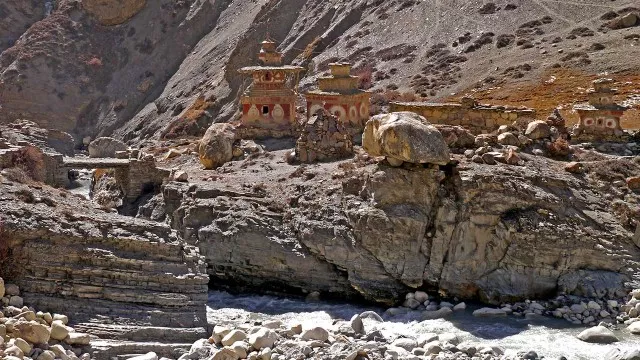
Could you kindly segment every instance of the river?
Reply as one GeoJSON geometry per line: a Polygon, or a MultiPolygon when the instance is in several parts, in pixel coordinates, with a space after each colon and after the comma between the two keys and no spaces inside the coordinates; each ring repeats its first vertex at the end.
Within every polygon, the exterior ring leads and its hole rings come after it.
{"type": "MultiPolygon", "coordinates": [[[[367,331],[380,330],[388,340],[401,336],[415,338],[421,333],[455,333],[461,340],[491,346],[499,346],[505,350],[526,351],[534,351],[548,359],[557,359],[563,356],[570,360],[599,360],[606,359],[606,354],[616,348],[623,349],[640,348],[640,336],[634,336],[622,330],[615,333],[622,341],[611,345],[590,344],[580,341],[575,336],[586,328],[572,325],[563,320],[548,318],[532,321],[519,317],[511,316],[504,318],[476,318],[470,314],[477,307],[469,306],[466,311],[456,312],[446,319],[419,321],[420,311],[387,319],[382,324],[365,318],[365,327],[367,331]]],[[[355,314],[372,309],[382,315],[383,309],[343,303],[316,302],[312,303],[300,299],[253,295],[232,295],[226,292],[212,291],[209,295],[209,302],[207,312],[209,322],[215,324],[242,324],[248,322],[271,320],[279,320],[286,324],[301,323],[301,325],[330,327],[335,319],[348,320],[355,314]]]]}

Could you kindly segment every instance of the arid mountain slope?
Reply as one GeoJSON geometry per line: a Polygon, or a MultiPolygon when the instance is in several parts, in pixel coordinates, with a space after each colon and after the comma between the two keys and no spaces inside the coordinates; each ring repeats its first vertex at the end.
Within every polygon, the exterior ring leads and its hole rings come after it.
{"type": "MultiPolygon", "coordinates": [[[[244,1],[236,0],[193,0],[145,2],[140,0],[102,2],[62,0],[52,15],[31,25],[13,47],[5,50],[0,57],[0,122],[23,118],[72,132],[76,137],[114,134],[118,137],[132,141],[163,136],[200,135],[211,122],[228,121],[236,115],[236,100],[245,83],[236,71],[239,67],[255,63],[258,44],[267,34],[279,41],[288,61],[307,66],[309,70],[302,82],[302,90],[312,87],[315,76],[324,72],[330,61],[346,60],[354,63],[356,73],[364,78],[364,85],[380,91],[392,90],[407,91],[432,100],[440,100],[479,90],[479,99],[538,106],[543,114],[552,107],[571,104],[551,101],[538,104],[521,92],[519,97],[493,93],[518,94],[517,90],[540,85],[562,70],[572,71],[571,87],[562,88],[561,100],[570,102],[573,95],[584,96],[574,88],[585,87],[594,75],[606,72],[623,82],[632,80],[638,68],[640,20],[626,15],[638,13],[633,1],[582,1],[518,0],[490,2],[478,1],[347,0],[343,1],[299,0],[244,1]]],[[[9,1],[9,13],[18,13],[18,5],[9,1]]],[[[632,93],[633,86],[625,86],[624,98],[632,93]]],[[[0,39],[10,35],[0,26],[0,39]]],[[[382,103],[395,95],[380,96],[382,103]]]]}

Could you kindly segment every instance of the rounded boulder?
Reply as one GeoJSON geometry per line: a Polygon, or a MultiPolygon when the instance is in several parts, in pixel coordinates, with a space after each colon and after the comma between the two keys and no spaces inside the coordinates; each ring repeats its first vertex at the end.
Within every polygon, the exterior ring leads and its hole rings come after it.
{"type": "Polygon", "coordinates": [[[116,156],[116,152],[122,151],[126,151],[129,147],[123,142],[110,137],[101,137],[96,139],[89,144],[88,150],[90,158],[113,158],[116,156]]]}
{"type": "Polygon", "coordinates": [[[200,161],[206,169],[214,169],[232,160],[233,158],[233,145],[236,139],[235,133],[235,129],[231,124],[223,123],[216,123],[211,125],[200,142],[198,151],[200,161]]]}
{"type": "Polygon", "coordinates": [[[392,165],[396,166],[405,162],[419,164],[427,163],[445,165],[450,162],[450,151],[442,134],[423,117],[411,112],[398,112],[374,116],[367,122],[364,132],[362,141],[364,150],[372,156],[385,156],[392,165]]]}

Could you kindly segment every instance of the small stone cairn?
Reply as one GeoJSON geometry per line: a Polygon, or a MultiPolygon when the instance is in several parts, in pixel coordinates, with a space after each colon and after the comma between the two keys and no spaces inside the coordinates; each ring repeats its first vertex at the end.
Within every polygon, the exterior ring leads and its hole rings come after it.
{"type": "Polygon", "coordinates": [[[8,360],[23,360],[27,359],[42,360],[62,359],[67,360],[87,360],[91,358],[89,353],[90,335],[76,332],[72,328],[67,326],[68,317],[64,315],[38,312],[31,308],[24,306],[19,287],[13,284],[5,284],[4,280],[0,277],[0,295],[2,303],[0,314],[0,358],[8,360]]]}
{"type": "Polygon", "coordinates": [[[353,145],[351,136],[340,120],[336,117],[330,114],[325,110],[320,110],[302,125],[301,134],[296,143],[296,157],[300,162],[307,163],[336,160],[349,157],[354,154],[353,145]]]}

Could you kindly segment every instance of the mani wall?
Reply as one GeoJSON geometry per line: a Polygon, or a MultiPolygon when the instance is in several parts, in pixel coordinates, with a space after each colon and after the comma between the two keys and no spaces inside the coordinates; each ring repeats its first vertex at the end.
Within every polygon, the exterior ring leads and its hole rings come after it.
{"type": "Polygon", "coordinates": [[[513,107],[478,104],[474,99],[466,97],[462,99],[462,103],[442,103],[408,102],[404,103],[394,102],[390,104],[390,112],[394,112],[407,111],[416,113],[425,117],[430,123],[435,124],[457,125],[465,127],[470,131],[476,134],[492,132],[496,130],[503,125],[510,125],[517,121],[525,123],[529,123],[535,119],[535,110],[523,107],[513,107]]]}

